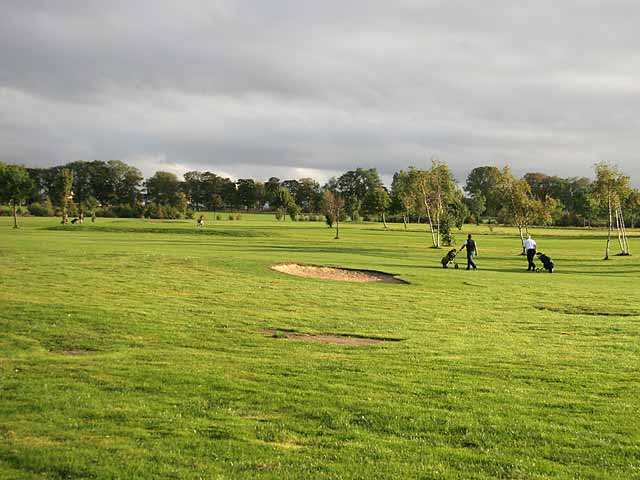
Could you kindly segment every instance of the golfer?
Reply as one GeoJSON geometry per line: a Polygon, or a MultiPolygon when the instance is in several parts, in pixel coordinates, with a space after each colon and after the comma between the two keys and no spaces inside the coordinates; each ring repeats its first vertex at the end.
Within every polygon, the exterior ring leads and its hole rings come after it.
{"type": "Polygon", "coordinates": [[[472,234],[469,234],[467,239],[464,243],[460,250],[462,250],[466,248],[467,252],[467,266],[466,270],[470,270],[472,268],[476,271],[477,267],[473,260],[473,256],[478,254],[478,251],[476,243],[472,238],[472,234]]]}
{"type": "Polygon", "coordinates": [[[527,239],[525,240],[523,245],[526,252],[528,263],[528,267],[527,271],[531,271],[536,272],[536,266],[534,260],[536,253],[536,249],[537,245],[534,239],[532,239],[531,235],[527,235],[527,239]]]}

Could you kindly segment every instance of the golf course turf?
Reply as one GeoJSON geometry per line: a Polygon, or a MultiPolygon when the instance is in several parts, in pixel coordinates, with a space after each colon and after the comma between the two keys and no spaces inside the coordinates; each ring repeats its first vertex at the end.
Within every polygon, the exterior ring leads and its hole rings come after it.
{"type": "Polygon", "coordinates": [[[338,241],[323,222],[277,222],[272,215],[243,215],[240,221],[208,221],[198,230],[193,220],[98,219],[95,224],[61,226],[56,218],[23,218],[17,231],[8,217],[0,217],[0,479],[147,479],[158,478],[213,479],[337,479],[640,478],[640,231],[630,231],[631,256],[603,261],[606,231],[592,229],[533,229],[538,248],[556,261],[555,273],[527,273],[515,228],[466,225],[456,236],[456,248],[472,232],[479,248],[478,271],[443,269],[439,261],[448,248],[432,249],[425,225],[393,225],[387,231],[379,223],[342,224],[338,241]],[[268,268],[273,264],[295,264],[389,272],[407,284],[346,282],[286,275],[268,268]],[[384,340],[368,342],[304,341],[314,336],[384,340]]]}

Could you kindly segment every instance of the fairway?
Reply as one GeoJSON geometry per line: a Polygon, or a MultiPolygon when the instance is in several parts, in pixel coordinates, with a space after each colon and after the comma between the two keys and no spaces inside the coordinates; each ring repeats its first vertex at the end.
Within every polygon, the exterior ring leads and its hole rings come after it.
{"type": "Polygon", "coordinates": [[[470,232],[478,242],[478,271],[442,269],[439,261],[448,249],[433,250],[425,225],[394,225],[386,232],[379,223],[341,224],[339,241],[323,222],[276,222],[273,215],[243,215],[240,221],[210,221],[198,231],[193,220],[100,219],[94,224],[60,226],[56,218],[23,218],[20,230],[13,230],[10,218],[0,216],[0,479],[142,479],[163,478],[196,479],[339,479],[640,478],[640,231],[630,231],[630,256],[603,261],[606,231],[584,229],[533,229],[539,248],[557,262],[554,274],[527,273],[515,228],[470,226],[455,232],[457,248],[470,232]],[[283,262],[379,271],[395,275],[406,284],[348,282],[292,276],[269,268],[283,262]],[[306,341],[314,336],[384,340],[367,342],[306,341]]]}

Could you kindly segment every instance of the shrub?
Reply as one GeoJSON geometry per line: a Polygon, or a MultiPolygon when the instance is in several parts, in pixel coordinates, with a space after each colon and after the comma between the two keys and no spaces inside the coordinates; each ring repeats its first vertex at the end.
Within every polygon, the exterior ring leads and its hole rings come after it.
{"type": "Polygon", "coordinates": [[[222,216],[219,214],[215,217],[218,221],[222,220],[222,216]]]}
{"type": "MultiPolygon", "coordinates": [[[[13,211],[11,206],[9,205],[3,205],[1,206],[0,207],[0,216],[13,216],[13,211]]],[[[28,209],[26,207],[18,206],[16,209],[16,214],[19,216],[28,216],[30,213],[28,209]]]]}
{"type": "Polygon", "coordinates": [[[44,202],[42,203],[35,202],[28,207],[30,213],[35,216],[43,217],[54,216],[54,211],[52,206],[47,206],[44,202]]]}
{"type": "Polygon", "coordinates": [[[325,214],[325,219],[326,223],[329,228],[333,227],[334,221],[335,223],[335,219],[334,215],[330,214],[325,214]]]}
{"type": "Polygon", "coordinates": [[[124,205],[119,205],[108,208],[116,217],[125,218],[138,218],[144,215],[144,210],[142,206],[138,204],[128,204],[124,205]]]}
{"type": "Polygon", "coordinates": [[[186,215],[185,218],[188,219],[194,219],[195,217],[195,212],[192,210],[190,209],[186,211],[186,215]]]}
{"type": "Polygon", "coordinates": [[[300,212],[300,208],[297,204],[293,203],[287,209],[287,213],[291,219],[293,221],[297,221],[300,212]]]}
{"type": "Polygon", "coordinates": [[[79,212],[78,205],[74,202],[70,201],[68,205],[67,212],[70,217],[77,217],[79,212]]]}
{"type": "Polygon", "coordinates": [[[284,209],[280,208],[278,208],[275,212],[275,216],[277,221],[283,220],[285,215],[285,213],[284,209]]]}
{"type": "Polygon", "coordinates": [[[104,207],[106,208],[96,208],[95,213],[96,217],[114,218],[116,217],[116,213],[110,208],[104,207]]]}
{"type": "Polygon", "coordinates": [[[235,217],[233,214],[230,214],[228,217],[229,220],[232,221],[236,218],[235,217]]]}
{"type": "Polygon", "coordinates": [[[241,216],[240,214],[236,214],[235,216],[235,220],[241,220],[241,216]]]}
{"type": "Polygon", "coordinates": [[[147,206],[144,212],[144,217],[146,218],[161,219],[165,218],[165,212],[163,207],[155,203],[151,203],[147,205],[147,206]]]}

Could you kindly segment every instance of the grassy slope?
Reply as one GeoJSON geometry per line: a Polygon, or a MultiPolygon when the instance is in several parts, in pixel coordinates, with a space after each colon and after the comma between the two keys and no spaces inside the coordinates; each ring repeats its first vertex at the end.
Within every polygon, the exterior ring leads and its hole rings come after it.
{"type": "MultiPolygon", "coordinates": [[[[99,219],[98,223],[59,229],[54,219],[23,219],[23,229],[13,232],[8,218],[0,218],[0,478],[612,478],[640,478],[640,316],[602,316],[595,313],[640,314],[637,280],[640,272],[640,256],[603,261],[603,232],[572,230],[535,231],[539,246],[557,261],[557,274],[527,274],[512,230],[476,228],[480,271],[442,270],[437,263],[443,252],[429,249],[424,229],[383,231],[378,224],[346,225],[338,242],[321,223],[277,224],[271,217],[245,216],[241,222],[209,222],[203,232],[194,233],[193,222],[99,219]],[[356,284],[296,278],[268,270],[269,263],[294,261],[381,270],[399,274],[412,285],[356,284]],[[402,338],[406,341],[364,346],[344,346],[303,343],[262,336],[261,328],[291,328],[303,332],[342,333],[402,338]]],[[[640,252],[640,237],[631,239],[632,254],[640,252]]]]}

